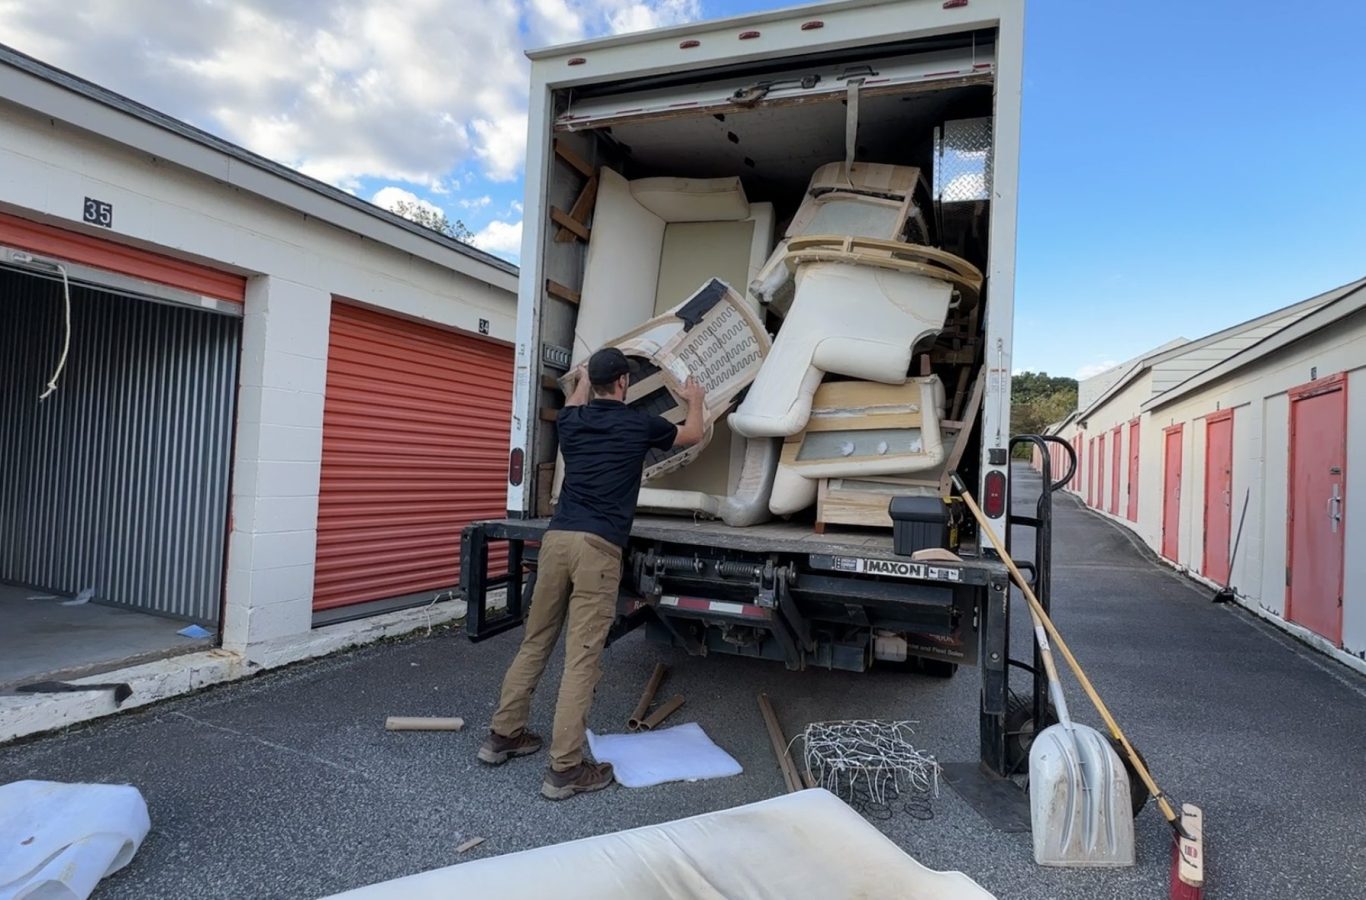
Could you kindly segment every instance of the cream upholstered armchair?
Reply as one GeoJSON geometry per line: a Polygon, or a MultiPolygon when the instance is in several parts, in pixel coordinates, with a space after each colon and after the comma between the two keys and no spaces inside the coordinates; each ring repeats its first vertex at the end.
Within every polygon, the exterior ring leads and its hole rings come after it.
{"type": "MultiPolygon", "coordinates": [[[[729,317],[746,336],[755,332],[763,353],[751,363],[754,370],[770,350],[759,303],[745,291],[768,256],[773,240],[773,209],[769,203],[749,203],[739,179],[646,178],[630,181],[610,169],[601,169],[575,333],[574,364],[584,361],[594,350],[611,343],[642,359],[650,359],[649,347],[669,346],[665,356],[686,367],[686,341],[679,340],[677,310],[704,294],[713,305],[704,312],[714,320],[729,317]],[[710,287],[717,280],[724,291],[710,287]]],[[[723,388],[709,397],[708,422],[715,422],[703,444],[684,453],[650,459],[638,504],[641,510],[679,512],[719,518],[731,525],[752,525],[767,518],[769,494],[781,447],[771,438],[747,439],[732,432],[724,418],[738,389],[723,388]]],[[[658,391],[664,411],[677,407],[677,383],[680,372],[647,363],[627,398],[634,405],[658,391]]],[[[563,468],[557,466],[556,494],[563,468]]]]}

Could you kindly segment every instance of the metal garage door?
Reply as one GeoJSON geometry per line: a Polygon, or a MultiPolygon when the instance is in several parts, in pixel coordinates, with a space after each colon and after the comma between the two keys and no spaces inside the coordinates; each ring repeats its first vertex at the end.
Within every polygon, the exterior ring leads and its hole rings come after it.
{"type": "Polygon", "coordinates": [[[71,286],[71,350],[56,393],[39,400],[64,343],[62,282],[0,268],[0,580],[71,594],[93,587],[96,600],[209,623],[218,621],[227,520],[228,478],[241,319],[81,286],[71,286]]]}
{"type": "Polygon", "coordinates": [[[332,316],[324,420],[314,610],[322,610],[379,600],[425,597],[457,585],[461,529],[469,522],[505,514],[514,348],[334,301],[332,316]]]}

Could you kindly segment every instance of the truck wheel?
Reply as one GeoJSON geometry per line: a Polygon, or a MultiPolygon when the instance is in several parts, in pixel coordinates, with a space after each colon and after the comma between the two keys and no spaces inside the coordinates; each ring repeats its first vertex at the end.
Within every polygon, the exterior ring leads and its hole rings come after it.
{"type": "Polygon", "coordinates": [[[1033,722],[1033,700],[1031,695],[1011,691],[1008,696],[1005,724],[1007,733],[1006,746],[1006,763],[1009,771],[1027,773],[1029,754],[1035,735],[1050,725],[1057,724],[1058,719],[1052,703],[1046,701],[1041,724],[1033,722]]]}

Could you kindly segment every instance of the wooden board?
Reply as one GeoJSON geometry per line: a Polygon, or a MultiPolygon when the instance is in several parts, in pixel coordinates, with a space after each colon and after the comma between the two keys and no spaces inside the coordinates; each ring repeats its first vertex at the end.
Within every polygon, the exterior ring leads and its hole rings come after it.
{"type": "Polygon", "coordinates": [[[547,279],[546,284],[546,291],[549,295],[576,305],[581,302],[581,296],[580,292],[553,280],[547,279]]]}
{"type": "Polygon", "coordinates": [[[967,443],[982,404],[987,376],[987,366],[983,365],[981,369],[964,412],[964,416],[957,437],[948,453],[942,475],[940,485],[943,496],[948,497],[951,489],[951,477],[959,465],[966,450],[967,443]]]}
{"type": "Polygon", "coordinates": [[[555,463],[539,463],[536,468],[536,497],[534,514],[538,516],[550,516],[553,510],[552,497],[555,463]]]}
{"type": "MultiPolygon", "coordinates": [[[[598,188],[598,177],[594,174],[588,180],[575,201],[569,212],[569,216],[577,222],[587,227],[589,217],[592,212],[598,188]]],[[[563,243],[571,241],[575,238],[575,234],[565,227],[561,227],[553,238],[557,242],[563,243]]]]}
{"type": "Polygon", "coordinates": [[[899,494],[894,488],[886,492],[832,488],[829,479],[821,479],[818,486],[816,521],[825,525],[836,524],[883,528],[891,528],[893,523],[888,510],[891,499],[899,494]]]}
{"type": "Polygon", "coordinates": [[[578,239],[586,242],[590,240],[591,234],[589,229],[583,224],[575,220],[567,213],[557,207],[551,207],[550,216],[553,222],[572,233],[578,239]]]}
{"type": "Polygon", "coordinates": [[[594,167],[571,149],[562,140],[556,139],[553,143],[555,155],[588,178],[594,177],[595,173],[594,167]]]}

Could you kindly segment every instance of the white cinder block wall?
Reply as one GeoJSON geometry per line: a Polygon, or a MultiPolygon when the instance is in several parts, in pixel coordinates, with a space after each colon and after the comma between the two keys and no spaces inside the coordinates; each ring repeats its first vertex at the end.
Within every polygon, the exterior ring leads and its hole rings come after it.
{"type": "Polygon", "coordinates": [[[514,341],[516,276],[294,185],[177,135],[49,84],[5,70],[0,105],[0,208],[13,214],[213,265],[249,275],[245,307],[223,628],[223,647],[255,656],[310,630],[329,321],[332,299],[336,295],[413,318],[477,333],[480,318],[488,321],[492,339],[514,341]],[[86,195],[114,204],[114,233],[93,230],[79,223],[86,195]],[[371,230],[370,238],[328,223],[330,216],[371,230]],[[264,198],[260,193],[309,204],[309,212],[264,198]]]}

